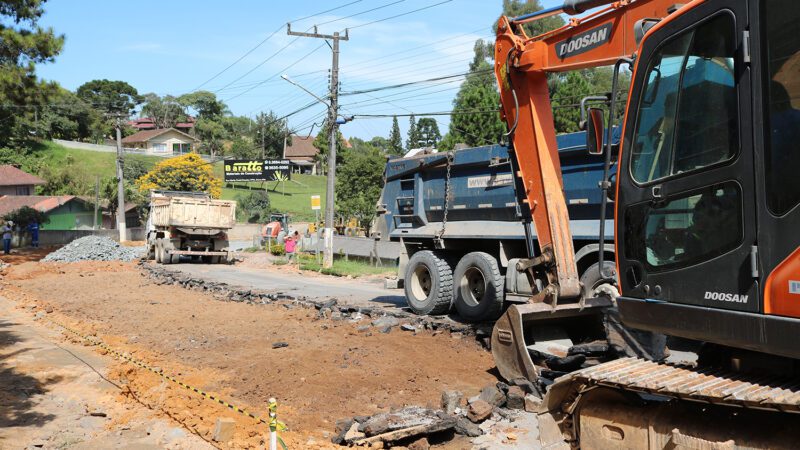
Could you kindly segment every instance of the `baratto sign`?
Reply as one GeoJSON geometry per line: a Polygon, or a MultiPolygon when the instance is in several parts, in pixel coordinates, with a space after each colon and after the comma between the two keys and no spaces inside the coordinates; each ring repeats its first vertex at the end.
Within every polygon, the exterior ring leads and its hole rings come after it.
{"type": "Polygon", "coordinates": [[[283,179],[287,180],[291,178],[290,161],[282,159],[269,159],[265,160],[224,160],[224,179],[226,182],[267,181],[277,181],[283,179]]]}

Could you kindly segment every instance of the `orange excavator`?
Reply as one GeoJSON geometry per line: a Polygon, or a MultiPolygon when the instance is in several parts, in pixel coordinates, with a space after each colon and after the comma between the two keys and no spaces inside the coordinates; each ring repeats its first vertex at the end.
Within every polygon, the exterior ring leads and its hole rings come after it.
{"type": "Polygon", "coordinates": [[[585,98],[581,103],[589,151],[605,155],[607,174],[615,164],[616,177],[605,177],[600,187],[615,204],[614,270],[605,269],[604,231],[600,229],[600,268],[607,285],[603,293],[613,304],[606,311],[636,333],[670,336],[670,342],[696,345],[697,360],[670,361],[653,351],[648,358],[625,357],[592,365],[561,376],[548,386],[540,415],[540,437],[545,448],[796,448],[800,440],[800,227],[800,32],[800,3],[795,0],[695,0],[680,4],[673,0],[568,0],[564,5],[515,18],[501,17],[497,25],[494,68],[501,94],[502,115],[508,126],[519,195],[528,208],[539,241],[536,255],[518,263],[516,269],[547,283],[524,305],[511,305],[492,330],[492,350],[500,373],[509,380],[522,377],[538,382],[544,368],[531,359],[531,342],[548,306],[556,316],[572,304],[579,310],[586,306],[574,261],[547,80],[549,74],[603,66],[614,66],[611,95],[585,98]],[[558,13],[571,16],[565,26],[537,36],[526,36],[523,25],[558,13]],[[610,139],[615,122],[622,129],[618,147],[610,139]],[[619,92],[624,81],[627,95],[619,92]]]}

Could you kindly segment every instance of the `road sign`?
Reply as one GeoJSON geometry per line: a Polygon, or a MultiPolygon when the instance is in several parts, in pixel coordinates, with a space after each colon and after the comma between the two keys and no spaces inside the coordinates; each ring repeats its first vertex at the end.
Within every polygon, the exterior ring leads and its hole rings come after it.
{"type": "Polygon", "coordinates": [[[314,210],[320,210],[321,208],[321,199],[320,195],[312,195],[311,198],[311,209],[314,210]]]}
{"type": "Polygon", "coordinates": [[[224,160],[224,180],[227,182],[240,181],[282,181],[290,179],[290,160],[269,159],[265,160],[224,160]]]}

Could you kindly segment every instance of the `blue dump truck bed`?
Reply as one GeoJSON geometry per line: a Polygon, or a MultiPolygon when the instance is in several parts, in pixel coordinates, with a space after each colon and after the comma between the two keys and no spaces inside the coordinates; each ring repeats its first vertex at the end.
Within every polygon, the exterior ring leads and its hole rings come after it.
{"type": "MultiPolygon", "coordinates": [[[[524,230],[519,210],[513,183],[507,147],[498,145],[455,150],[450,172],[451,194],[443,237],[454,239],[524,239],[524,230]]],[[[385,183],[381,202],[385,231],[391,240],[432,238],[441,231],[445,208],[446,152],[389,160],[385,170],[385,183]]],[[[597,186],[603,175],[603,158],[586,154],[584,133],[558,135],[557,140],[572,233],[575,240],[597,240],[599,236],[599,223],[601,192],[597,186]]],[[[610,219],[606,226],[608,240],[614,237],[610,219]]],[[[613,217],[613,206],[609,204],[607,217],[613,217]]]]}

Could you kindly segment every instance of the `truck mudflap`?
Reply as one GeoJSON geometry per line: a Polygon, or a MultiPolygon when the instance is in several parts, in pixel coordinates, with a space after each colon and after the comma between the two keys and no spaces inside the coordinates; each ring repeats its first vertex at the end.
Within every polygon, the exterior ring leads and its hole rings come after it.
{"type": "Polygon", "coordinates": [[[539,413],[540,438],[543,448],[606,448],[616,442],[616,448],[684,448],[711,449],[761,448],[792,448],[796,443],[800,421],[800,384],[799,380],[769,376],[750,376],[742,373],[711,369],[700,370],[689,367],[634,358],[623,358],[618,360],[573,372],[556,379],[543,399],[539,413]]]}
{"type": "Polygon", "coordinates": [[[491,349],[495,363],[502,377],[508,380],[523,378],[533,381],[539,378],[539,370],[532,360],[529,350],[531,346],[527,340],[532,339],[531,329],[537,327],[533,322],[572,317],[598,315],[602,314],[604,309],[612,306],[612,301],[606,297],[587,298],[583,303],[563,303],[554,307],[547,303],[531,303],[509,306],[505,312],[496,322],[492,332],[491,349]]]}

